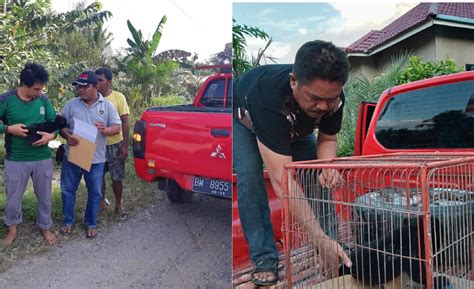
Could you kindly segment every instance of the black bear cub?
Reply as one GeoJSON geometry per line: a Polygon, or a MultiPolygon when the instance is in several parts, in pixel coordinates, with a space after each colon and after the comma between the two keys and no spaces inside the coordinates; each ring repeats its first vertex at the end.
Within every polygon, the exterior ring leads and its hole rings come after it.
{"type": "Polygon", "coordinates": [[[66,119],[62,116],[61,115],[57,115],[53,121],[49,121],[41,123],[33,124],[26,127],[28,131],[27,136],[27,140],[31,143],[33,143],[41,139],[41,135],[37,134],[37,131],[39,131],[51,133],[57,130],[67,127],[67,123],[66,119]]]}
{"type": "MultiPolygon", "coordinates": [[[[355,249],[351,252],[350,256],[353,266],[349,268],[342,266],[340,271],[341,275],[350,274],[358,280],[364,283],[374,285],[381,285],[394,279],[401,275],[402,272],[406,272],[414,282],[427,286],[425,261],[419,261],[425,259],[425,244],[423,234],[423,217],[414,218],[405,219],[401,227],[376,240],[370,241],[362,246],[355,249]]],[[[435,217],[431,217],[430,221],[431,225],[432,247],[433,254],[440,250],[443,233],[443,227],[435,217]]],[[[434,289],[440,289],[445,288],[450,285],[449,279],[442,276],[438,276],[433,279],[434,289]]]]}

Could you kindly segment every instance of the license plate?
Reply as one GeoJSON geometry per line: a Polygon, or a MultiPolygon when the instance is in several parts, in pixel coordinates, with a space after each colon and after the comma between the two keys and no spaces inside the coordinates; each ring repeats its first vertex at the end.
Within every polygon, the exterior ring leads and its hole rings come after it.
{"type": "Polygon", "coordinates": [[[206,178],[200,177],[195,176],[193,182],[193,191],[195,192],[208,194],[223,197],[231,198],[231,194],[232,186],[231,182],[220,180],[206,178]]]}

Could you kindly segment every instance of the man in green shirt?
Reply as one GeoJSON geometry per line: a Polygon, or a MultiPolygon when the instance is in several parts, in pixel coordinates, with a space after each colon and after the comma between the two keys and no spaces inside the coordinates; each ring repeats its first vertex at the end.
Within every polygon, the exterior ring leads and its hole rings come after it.
{"type": "Polygon", "coordinates": [[[41,65],[34,63],[27,63],[20,74],[20,87],[0,95],[0,117],[3,123],[0,127],[0,133],[5,134],[5,147],[6,155],[4,165],[4,183],[7,199],[4,220],[9,229],[6,237],[3,241],[3,245],[10,245],[15,239],[17,235],[17,225],[22,222],[22,214],[21,205],[26,186],[31,175],[34,188],[34,192],[38,200],[36,222],[42,235],[50,245],[56,242],[56,236],[49,230],[52,225],[51,210],[51,187],[53,168],[50,149],[47,144],[56,137],[54,133],[36,132],[42,137],[38,141],[31,143],[26,138],[28,133],[27,126],[53,120],[56,114],[49,99],[42,91],[49,78],[48,72],[41,65]]]}

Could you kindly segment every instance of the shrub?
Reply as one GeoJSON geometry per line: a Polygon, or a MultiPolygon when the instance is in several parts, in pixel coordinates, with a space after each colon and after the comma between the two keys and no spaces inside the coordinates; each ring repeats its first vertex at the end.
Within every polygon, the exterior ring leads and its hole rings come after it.
{"type": "Polygon", "coordinates": [[[431,78],[436,76],[445,75],[453,73],[460,72],[462,69],[457,68],[453,60],[446,58],[446,60],[434,61],[423,62],[421,58],[417,56],[410,56],[407,65],[398,76],[395,81],[395,85],[398,85],[424,79],[431,78]]]}
{"type": "Polygon", "coordinates": [[[165,95],[159,97],[153,98],[151,104],[154,106],[164,106],[177,105],[186,104],[186,102],[187,102],[185,97],[176,95],[165,95]]]}

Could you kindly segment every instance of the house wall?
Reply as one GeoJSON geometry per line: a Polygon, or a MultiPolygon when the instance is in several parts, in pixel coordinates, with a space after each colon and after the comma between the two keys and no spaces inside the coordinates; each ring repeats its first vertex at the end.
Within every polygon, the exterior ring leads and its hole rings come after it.
{"type": "Polygon", "coordinates": [[[391,66],[392,58],[411,51],[413,55],[417,55],[426,60],[435,60],[436,55],[435,42],[435,30],[431,27],[430,27],[392,46],[369,57],[356,56],[349,56],[349,61],[353,69],[354,73],[363,73],[369,79],[373,79],[374,76],[385,71],[391,66]]]}
{"type": "Polygon", "coordinates": [[[379,52],[371,57],[375,57],[377,65],[377,70],[382,72],[387,70],[390,67],[392,58],[400,55],[403,53],[411,52],[411,55],[415,55],[420,57],[426,61],[436,60],[436,53],[435,30],[433,26],[428,28],[392,46],[391,46],[384,50],[379,52]]]}
{"type": "Polygon", "coordinates": [[[450,59],[453,59],[457,66],[464,68],[466,63],[474,64],[474,29],[460,28],[441,26],[436,28],[436,60],[445,60],[447,55],[448,55],[450,59]]]}
{"type": "Polygon", "coordinates": [[[376,69],[376,66],[374,62],[374,58],[372,57],[349,57],[349,61],[351,66],[351,74],[353,75],[357,75],[362,74],[371,79],[378,73],[376,69]]]}
{"type": "Polygon", "coordinates": [[[392,46],[369,57],[355,56],[349,56],[349,61],[355,74],[362,73],[371,80],[376,75],[387,70],[390,66],[392,57],[395,57],[404,52],[411,51],[413,55],[419,56],[425,61],[445,60],[447,55],[454,60],[458,67],[464,68],[466,63],[474,64],[474,30],[472,29],[434,25],[392,46]]]}

